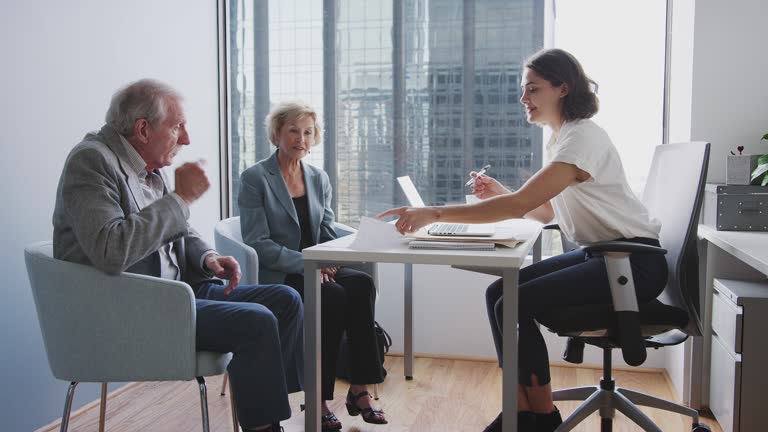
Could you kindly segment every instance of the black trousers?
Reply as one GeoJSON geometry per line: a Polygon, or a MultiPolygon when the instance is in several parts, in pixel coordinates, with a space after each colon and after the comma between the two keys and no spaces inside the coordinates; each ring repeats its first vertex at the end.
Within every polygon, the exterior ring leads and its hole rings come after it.
{"type": "MultiPolygon", "coordinates": [[[[518,306],[519,314],[518,329],[519,383],[532,386],[531,375],[536,375],[539,384],[544,385],[550,382],[549,356],[543,336],[535,321],[537,314],[550,308],[584,304],[604,304],[612,301],[604,258],[599,256],[591,257],[580,249],[550,258],[521,269],[519,276],[519,289],[518,306]]],[[[662,254],[639,253],[631,255],[630,260],[638,301],[648,301],[657,297],[665,287],[667,280],[667,262],[662,254]]],[[[486,292],[486,306],[500,367],[502,363],[503,286],[501,278],[489,286],[486,292]]],[[[646,239],[621,240],[659,246],[658,241],[646,239]]]]}
{"type": "MultiPolygon", "coordinates": [[[[349,349],[350,380],[352,384],[371,384],[380,383],[384,380],[376,338],[374,324],[376,290],[372,277],[363,272],[343,267],[334,275],[335,282],[321,284],[321,303],[322,311],[321,326],[322,352],[321,366],[322,396],[324,400],[332,400],[335,386],[335,374],[341,337],[346,330],[349,349]]],[[[300,274],[288,274],[284,283],[294,288],[304,297],[304,276],[300,274]]]]}

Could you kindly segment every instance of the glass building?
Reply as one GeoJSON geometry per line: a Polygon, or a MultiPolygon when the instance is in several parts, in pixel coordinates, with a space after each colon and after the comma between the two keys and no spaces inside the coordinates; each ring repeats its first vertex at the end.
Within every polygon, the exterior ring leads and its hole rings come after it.
{"type": "Polygon", "coordinates": [[[541,2],[533,0],[292,0],[286,1],[230,2],[231,105],[231,148],[233,208],[235,215],[239,175],[244,169],[271,153],[262,124],[271,102],[298,98],[312,103],[322,114],[326,128],[323,141],[306,160],[327,170],[333,184],[335,209],[338,221],[356,225],[359,219],[405,203],[394,179],[400,175],[410,175],[428,204],[461,202],[469,191],[464,185],[469,171],[491,163],[490,175],[515,188],[541,166],[541,130],[527,124],[519,101],[521,61],[543,45],[544,21],[541,2]]]}

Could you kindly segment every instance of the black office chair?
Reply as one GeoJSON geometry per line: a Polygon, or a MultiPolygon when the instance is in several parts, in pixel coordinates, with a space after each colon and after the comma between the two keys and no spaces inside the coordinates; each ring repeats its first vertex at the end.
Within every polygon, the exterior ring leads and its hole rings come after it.
{"type": "Polygon", "coordinates": [[[692,417],[692,432],[710,431],[708,426],[699,422],[699,415],[696,410],[645,394],[615,386],[611,373],[611,350],[619,347],[627,364],[637,366],[646,361],[646,347],[657,348],[681,343],[690,336],[700,336],[698,269],[696,233],[709,157],[709,143],[696,142],[692,143],[660,145],[656,148],[642,199],[652,216],[662,221],[660,241],[664,249],[627,242],[604,242],[584,248],[590,253],[605,255],[610,279],[613,304],[583,305],[554,309],[538,316],[537,321],[559,335],[570,337],[564,358],[568,361],[581,363],[585,343],[603,348],[603,377],[599,385],[553,391],[554,400],[581,400],[585,401],[558,427],[557,432],[569,431],[595,411],[600,410],[602,432],[612,431],[612,421],[616,408],[646,431],[662,431],[636,405],[653,407],[686,415],[692,417]],[[668,283],[661,295],[653,301],[638,304],[629,263],[629,255],[635,252],[665,253],[669,269],[668,283]]]}

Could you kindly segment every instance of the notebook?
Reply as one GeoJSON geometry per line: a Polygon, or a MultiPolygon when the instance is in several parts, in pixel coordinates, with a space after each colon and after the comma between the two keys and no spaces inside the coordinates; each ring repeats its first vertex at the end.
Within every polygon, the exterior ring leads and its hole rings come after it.
{"type": "Polygon", "coordinates": [[[418,240],[409,241],[409,248],[416,249],[432,249],[455,250],[477,250],[490,251],[495,250],[495,244],[490,242],[456,242],[440,241],[418,240]]]}
{"type": "MultiPolygon", "coordinates": [[[[472,224],[450,223],[436,223],[426,227],[428,234],[436,236],[448,236],[459,237],[463,236],[480,237],[489,237],[495,235],[495,224],[472,224]]],[[[414,207],[425,207],[424,202],[415,187],[409,176],[397,177],[398,182],[410,205],[414,207]]]]}

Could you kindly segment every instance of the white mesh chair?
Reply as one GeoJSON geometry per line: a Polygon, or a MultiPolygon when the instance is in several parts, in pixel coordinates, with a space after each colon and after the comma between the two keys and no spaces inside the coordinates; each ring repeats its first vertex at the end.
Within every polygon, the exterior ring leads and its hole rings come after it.
{"type": "Polygon", "coordinates": [[[617,386],[612,376],[612,349],[620,349],[627,364],[638,367],[645,361],[647,348],[661,348],[682,343],[690,336],[701,336],[700,306],[696,233],[709,158],[709,144],[702,142],[660,145],[656,148],[642,198],[651,215],[661,221],[660,241],[663,248],[627,242],[601,242],[584,247],[585,252],[604,255],[612,297],[611,304],[574,305],[554,308],[538,315],[537,321],[559,335],[570,337],[564,360],[580,364],[585,343],[603,349],[603,376],[599,385],[553,391],[553,400],[578,400],[585,401],[558,427],[557,432],[569,431],[594,412],[599,412],[601,419],[601,431],[611,431],[615,411],[619,410],[645,431],[662,431],[637,407],[646,406],[685,415],[691,418],[691,431],[696,432],[710,431],[710,427],[700,422],[699,413],[694,409],[633,390],[617,386]],[[657,253],[665,255],[669,271],[668,282],[663,292],[655,300],[638,302],[629,260],[632,253],[657,253]]]}
{"type": "MultiPolygon", "coordinates": [[[[80,382],[102,383],[100,431],[104,428],[106,384],[110,382],[197,380],[200,393],[203,431],[209,431],[206,387],[204,377],[223,374],[232,355],[228,353],[196,352],[196,317],[195,298],[189,285],[183,282],[135,274],[109,275],[92,267],[53,259],[52,243],[48,241],[30,245],[25,248],[25,260],[50,369],[55,378],[69,382],[60,431],[67,431],[75,387],[80,382]]],[[[236,415],[232,399],[233,427],[238,430],[236,415]]]]}

